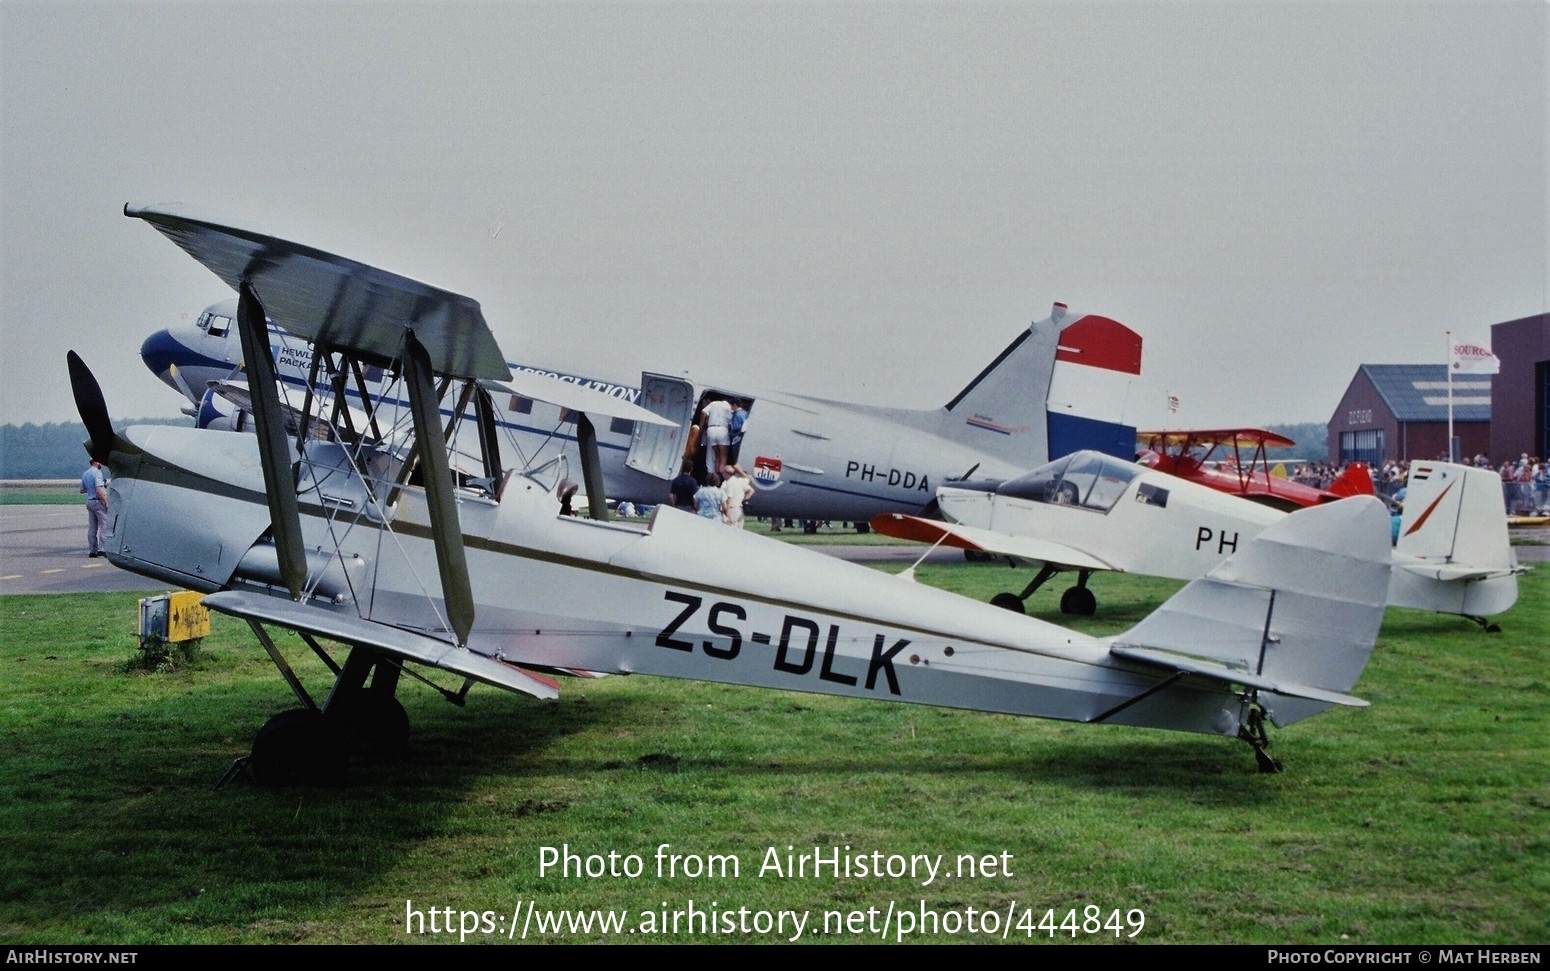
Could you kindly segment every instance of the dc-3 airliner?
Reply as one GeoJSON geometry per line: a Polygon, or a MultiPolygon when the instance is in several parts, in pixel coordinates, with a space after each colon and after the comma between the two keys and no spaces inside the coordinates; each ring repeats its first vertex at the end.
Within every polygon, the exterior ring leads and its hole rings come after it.
{"type": "MultiPolygon", "coordinates": [[[[522,382],[545,376],[639,405],[667,420],[657,424],[617,416],[596,429],[606,498],[652,504],[662,502],[685,457],[700,456],[697,477],[706,471],[696,423],[715,397],[746,402],[747,420],[736,457],[757,490],[750,510],[764,517],[865,522],[879,511],[918,511],[927,506],[937,485],[970,474],[1008,477],[1080,448],[1132,456],[1136,428],[1123,423],[1130,382],[1140,371],[1141,339],[1133,330],[1103,316],[1073,313],[1058,303],[1049,317],[1028,327],[945,407],[930,409],[872,407],[789,393],[750,390],[744,383],[709,384],[667,374],[642,373],[638,387],[522,364],[508,364],[517,386],[489,386],[495,405],[489,429],[534,470],[560,455],[572,471],[579,461],[575,408],[523,393],[522,382]]],[[[233,339],[237,302],[230,300],[207,307],[194,325],[160,330],[143,342],[141,359],[158,377],[187,397],[201,427],[233,429],[249,426],[245,378],[234,374],[244,359],[239,341],[233,339]]],[[[285,323],[270,321],[267,340],[282,384],[294,394],[316,381],[314,349],[285,323]]],[[[357,382],[350,376],[340,385],[348,399],[379,398],[386,390],[381,369],[366,367],[357,382]]],[[[549,478],[557,482],[565,472],[554,462],[549,478]]]]}
{"type": "MultiPolygon", "coordinates": [[[[336,778],[353,752],[402,753],[409,723],[395,692],[402,676],[427,668],[452,673],[462,687],[437,689],[458,702],[476,681],[548,699],[558,695],[557,675],[581,672],[657,675],[1098,723],[1154,727],[1243,738],[1266,771],[1280,767],[1265,752],[1268,724],[1288,725],[1335,705],[1365,705],[1350,693],[1373,650],[1389,580],[1388,516],[1376,499],[1355,499],[1299,512],[1274,523],[1135,627],[1115,637],[1094,638],[660,506],[645,524],[563,516],[554,494],[485,452],[486,475],[455,476],[449,442],[466,407],[480,423],[492,408],[486,384],[512,378],[476,301],[295,242],[164,209],[126,207],[239,291],[234,327],[244,348],[256,435],[167,426],[135,426],[115,434],[97,381],[73,351],[68,366],[90,453],[111,469],[109,558],[122,568],[205,593],[208,607],[248,622],[302,705],[266,722],[241,764],[261,783],[319,782],[336,778]],[[371,366],[395,377],[395,393],[346,406],[338,394],[315,416],[309,407],[294,434],[280,399],[266,318],[328,353],[348,376],[371,366]],[[336,673],[321,704],[297,677],[269,633],[273,627],[294,630],[336,673]],[[323,641],[345,645],[338,662],[323,641]]],[[[582,462],[597,475],[587,414],[577,417],[582,462]]],[[[597,394],[599,417],[618,412],[597,394]]]]}
{"type": "MultiPolygon", "coordinates": [[[[1205,577],[1251,539],[1287,516],[1277,507],[1107,455],[1083,450],[1010,480],[961,482],[940,486],[936,497],[945,522],[902,514],[881,514],[871,522],[880,533],[984,553],[1001,554],[1043,565],[1022,593],[998,593],[992,603],[1021,612],[1028,598],[1057,572],[1076,571],[1080,579],[1061,598],[1062,612],[1091,616],[1097,603],[1086,582],[1094,571],[1120,571],[1181,579],[1205,577]]],[[[1389,604],[1463,615],[1494,631],[1483,619],[1504,612],[1517,600],[1519,567],[1509,542],[1498,477],[1492,471],[1440,462],[1413,462],[1409,471],[1407,499],[1393,552],[1389,604]]],[[[1331,497],[1330,505],[1341,505],[1353,499],[1331,497]]]]}

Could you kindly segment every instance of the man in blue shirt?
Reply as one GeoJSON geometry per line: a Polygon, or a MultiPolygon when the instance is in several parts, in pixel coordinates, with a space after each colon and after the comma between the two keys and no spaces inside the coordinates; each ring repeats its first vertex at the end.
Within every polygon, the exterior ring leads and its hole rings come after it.
{"type": "Polygon", "coordinates": [[[107,523],[108,496],[105,478],[101,470],[101,463],[93,458],[89,467],[81,477],[81,492],[87,496],[88,525],[87,538],[89,549],[89,558],[104,557],[103,540],[107,523]]]}

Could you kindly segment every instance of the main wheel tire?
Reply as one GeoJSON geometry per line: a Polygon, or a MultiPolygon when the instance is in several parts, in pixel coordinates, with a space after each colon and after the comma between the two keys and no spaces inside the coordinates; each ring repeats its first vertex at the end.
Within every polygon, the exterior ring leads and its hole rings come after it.
{"type": "Polygon", "coordinates": [[[409,717],[401,702],[394,696],[380,691],[364,690],[357,694],[335,714],[332,710],[329,717],[337,716],[351,737],[356,752],[369,758],[390,761],[402,760],[407,751],[410,729],[409,717]]]}
{"type": "Polygon", "coordinates": [[[318,712],[305,709],[293,709],[281,713],[268,720],[255,736],[248,766],[257,782],[265,786],[332,785],[342,781],[346,760],[344,747],[334,726],[318,712]]]}
{"type": "Polygon", "coordinates": [[[992,554],[979,550],[975,550],[965,549],[963,552],[966,562],[988,562],[994,559],[992,554]]]}
{"type": "Polygon", "coordinates": [[[1022,600],[1010,592],[1003,592],[995,595],[990,601],[991,605],[1022,614],[1026,614],[1026,608],[1022,600]]]}
{"type": "Polygon", "coordinates": [[[1063,614],[1078,616],[1094,616],[1096,609],[1096,598],[1086,587],[1071,587],[1061,596],[1060,607],[1063,614]]]}

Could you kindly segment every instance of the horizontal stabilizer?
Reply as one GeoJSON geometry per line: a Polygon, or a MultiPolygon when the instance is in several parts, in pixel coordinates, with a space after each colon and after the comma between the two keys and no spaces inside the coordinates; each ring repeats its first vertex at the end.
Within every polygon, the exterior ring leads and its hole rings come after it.
{"type": "Polygon", "coordinates": [[[1446,582],[1479,581],[1512,576],[1518,573],[1526,572],[1526,568],[1521,566],[1509,569],[1489,569],[1463,564],[1433,563],[1426,561],[1414,561],[1412,562],[1396,562],[1395,569],[1399,569],[1423,578],[1446,582]]]}
{"type": "Polygon", "coordinates": [[[506,382],[486,381],[480,383],[489,390],[533,399],[594,416],[604,416],[676,428],[676,423],[630,402],[601,391],[545,374],[531,371],[518,371],[506,382]]]}
{"type": "Polygon", "coordinates": [[[352,352],[377,364],[392,365],[403,355],[405,329],[415,333],[437,375],[506,380],[512,376],[476,300],[308,246],[168,210],[125,205],[124,215],[143,219],[236,290],[245,282],[251,285],[271,320],[304,340],[338,351],[352,352]]]}
{"type": "Polygon", "coordinates": [[[1167,652],[1138,648],[1115,646],[1110,653],[1117,657],[1173,671],[1202,676],[1226,683],[1267,690],[1285,696],[1353,707],[1369,707],[1369,702],[1347,694],[1289,682],[1281,679],[1252,674],[1242,669],[1167,652]]]}
{"type": "Polygon", "coordinates": [[[265,595],[226,591],[209,595],[202,601],[206,607],[240,618],[278,626],[384,652],[395,657],[438,668],[495,686],[525,693],[543,699],[558,698],[558,686],[552,681],[513,665],[422,634],[360,619],[318,607],[311,607],[265,595]]]}

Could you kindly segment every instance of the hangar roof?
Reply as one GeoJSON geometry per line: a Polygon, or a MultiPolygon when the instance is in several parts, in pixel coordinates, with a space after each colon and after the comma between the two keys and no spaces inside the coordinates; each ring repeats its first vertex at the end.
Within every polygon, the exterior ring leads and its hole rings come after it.
{"type": "MultiPolygon", "coordinates": [[[[1445,364],[1365,364],[1359,370],[1366,374],[1379,395],[1397,420],[1404,422],[1446,422],[1448,417],[1448,372],[1445,364]]],[[[1487,375],[1456,375],[1453,379],[1453,416],[1455,421],[1489,421],[1491,417],[1491,378],[1487,375]]]]}

